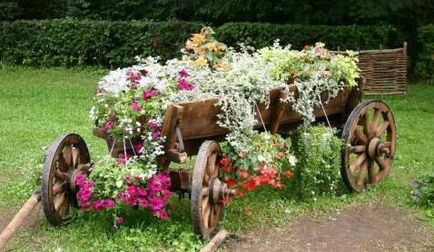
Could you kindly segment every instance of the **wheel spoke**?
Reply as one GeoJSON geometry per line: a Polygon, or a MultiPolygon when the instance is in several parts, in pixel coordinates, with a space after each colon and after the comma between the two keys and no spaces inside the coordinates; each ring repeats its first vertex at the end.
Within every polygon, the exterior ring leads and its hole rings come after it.
{"type": "Polygon", "coordinates": [[[350,152],[353,153],[362,153],[366,151],[366,146],[364,145],[354,145],[356,146],[351,146],[350,148],[350,152]]]}
{"type": "Polygon", "coordinates": [[[376,137],[380,137],[382,135],[389,125],[389,122],[388,121],[384,121],[382,125],[376,129],[375,135],[376,137]]]}
{"type": "Polygon", "coordinates": [[[66,178],[67,174],[64,172],[59,171],[61,170],[56,170],[55,173],[55,177],[59,179],[60,180],[64,181],[66,178]]]}
{"type": "Polygon", "coordinates": [[[353,172],[354,172],[358,166],[359,167],[366,159],[366,155],[367,154],[363,153],[359,155],[358,155],[357,159],[353,161],[349,167],[352,173],[353,172]]]}
{"type": "Polygon", "coordinates": [[[72,145],[68,145],[66,146],[65,147],[63,153],[63,158],[68,168],[69,169],[73,163],[72,162],[72,145]]]}
{"type": "Polygon", "coordinates": [[[360,172],[358,177],[357,180],[357,185],[362,186],[364,185],[365,177],[367,173],[368,167],[368,162],[366,159],[362,164],[360,168],[360,172]]]}
{"type": "Polygon", "coordinates": [[[371,132],[375,132],[375,131],[378,126],[379,120],[381,115],[381,111],[378,109],[373,109],[375,110],[371,123],[371,132]]]}
{"type": "Polygon", "coordinates": [[[368,171],[369,183],[372,184],[376,182],[376,178],[375,163],[373,161],[369,161],[368,167],[368,171]]]}
{"type": "Polygon", "coordinates": [[[217,153],[212,153],[209,157],[207,161],[207,173],[212,179],[212,177],[216,177],[218,174],[218,170],[216,169],[216,165],[217,153]]]}
{"type": "Polygon", "coordinates": [[[80,155],[79,157],[80,152],[78,148],[74,147],[72,147],[72,163],[74,168],[76,168],[79,163],[79,159],[80,155]]]}
{"type": "Polygon", "coordinates": [[[365,133],[362,133],[364,132],[359,129],[361,128],[356,128],[354,133],[355,133],[356,138],[362,142],[362,143],[366,144],[368,140],[367,135],[366,137],[365,133]]]}
{"type": "Polygon", "coordinates": [[[389,166],[388,160],[383,159],[379,157],[378,156],[375,160],[375,161],[378,165],[381,172],[382,171],[387,170],[389,166]]]}
{"type": "Polygon", "coordinates": [[[210,205],[208,199],[203,199],[201,205],[202,209],[201,213],[203,218],[203,222],[206,228],[209,228],[209,221],[211,209],[210,210],[210,205]]]}
{"type": "Polygon", "coordinates": [[[66,200],[66,196],[64,191],[62,194],[56,196],[54,202],[54,207],[56,211],[59,211],[60,207],[65,204],[66,200]]]}
{"type": "Polygon", "coordinates": [[[368,119],[368,115],[366,111],[365,115],[364,113],[361,119],[361,123],[363,124],[361,124],[363,128],[363,132],[368,138],[372,135],[370,129],[368,119]]]}
{"type": "Polygon", "coordinates": [[[53,194],[55,195],[59,193],[64,192],[65,188],[65,182],[61,183],[56,183],[52,188],[53,194]]]}

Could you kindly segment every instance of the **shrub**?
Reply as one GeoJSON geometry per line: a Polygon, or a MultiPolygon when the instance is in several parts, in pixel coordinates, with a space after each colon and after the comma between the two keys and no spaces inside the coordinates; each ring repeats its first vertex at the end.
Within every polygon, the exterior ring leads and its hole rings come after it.
{"type": "Polygon", "coordinates": [[[297,198],[304,200],[308,199],[312,199],[316,200],[316,197],[327,194],[335,195],[344,189],[340,173],[340,167],[341,163],[340,154],[342,142],[336,135],[336,131],[331,128],[323,126],[310,126],[308,127],[300,127],[292,136],[293,148],[298,161],[293,171],[293,179],[289,186],[291,190],[297,198]]]}
{"type": "Polygon", "coordinates": [[[413,190],[413,195],[416,200],[418,204],[429,207],[434,207],[434,172],[433,172],[426,174],[416,182],[416,187],[414,191],[413,190]]]}
{"type": "Polygon", "coordinates": [[[418,60],[416,64],[416,73],[418,77],[422,79],[429,80],[430,82],[434,82],[434,24],[425,26],[418,28],[418,43],[420,48],[418,56],[418,60]]]}
{"type": "MultiPolygon", "coordinates": [[[[160,56],[164,59],[171,58],[179,55],[184,42],[191,34],[199,31],[201,27],[200,23],[192,22],[170,21],[159,22],[151,21],[109,21],[79,20],[69,19],[16,21],[12,22],[0,22],[0,63],[12,65],[58,66],[97,65],[108,67],[126,66],[135,63],[134,56],[160,56]]],[[[245,42],[257,48],[272,45],[275,39],[280,39],[281,44],[292,44],[294,49],[299,49],[308,44],[313,44],[318,41],[325,42],[328,49],[364,49],[377,48],[381,45],[385,48],[401,46],[402,39],[392,26],[343,26],[277,25],[266,23],[228,23],[216,28],[216,36],[218,40],[234,47],[237,42],[245,42]]]]}
{"type": "Polygon", "coordinates": [[[65,66],[88,65],[117,66],[131,65],[135,60],[136,55],[142,56],[159,55],[165,58],[171,58],[177,56],[185,41],[190,34],[200,29],[200,25],[196,23],[190,23],[175,21],[160,22],[144,21],[133,21],[129,22],[121,21],[100,21],[64,19],[60,20],[0,22],[0,63],[5,64],[19,64],[39,66],[65,66]]]}
{"type": "Polygon", "coordinates": [[[250,23],[244,22],[242,23],[227,23],[221,26],[216,29],[216,36],[218,40],[232,46],[239,42],[243,42],[258,48],[271,45],[275,39],[280,39],[281,44],[285,45],[289,43],[296,49],[300,49],[307,45],[312,45],[316,42],[321,42],[325,43],[327,48],[334,50],[339,49],[343,50],[348,49],[356,50],[361,49],[376,49],[380,47],[387,48],[401,47],[403,39],[393,27],[388,25],[368,26],[335,26],[313,25],[305,25],[289,24],[279,25],[267,23],[250,23]]]}

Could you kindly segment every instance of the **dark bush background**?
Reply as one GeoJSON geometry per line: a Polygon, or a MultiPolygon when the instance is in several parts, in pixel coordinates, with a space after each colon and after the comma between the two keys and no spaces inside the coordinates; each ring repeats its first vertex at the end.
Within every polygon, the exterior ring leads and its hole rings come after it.
{"type": "Polygon", "coordinates": [[[64,65],[86,64],[117,65],[130,63],[130,55],[140,51],[146,53],[161,53],[165,57],[171,55],[178,42],[187,35],[180,35],[192,31],[201,23],[213,25],[220,33],[224,41],[231,43],[236,39],[263,46],[275,38],[290,42],[297,47],[314,39],[324,41],[331,47],[361,49],[373,46],[395,47],[401,44],[402,40],[408,41],[410,61],[409,68],[411,73],[417,73],[424,78],[430,76],[432,56],[432,31],[430,24],[434,23],[434,0],[331,0],[327,1],[305,0],[152,0],[0,0],[0,21],[68,19],[64,21],[45,21],[33,23],[2,23],[2,41],[13,39],[12,31],[29,36],[29,41],[25,42],[19,39],[15,52],[5,52],[4,48],[10,48],[10,44],[2,46],[2,63],[45,65],[54,65],[58,62],[64,65]],[[160,27],[163,32],[175,25],[187,24],[190,28],[173,29],[171,34],[159,34],[160,27]],[[54,50],[48,53],[48,49],[38,42],[49,40],[54,50]],[[393,33],[385,32],[386,38],[376,37],[382,35],[386,26],[394,27],[393,33]],[[32,44],[30,41],[36,42],[38,51],[30,52],[28,46],[32,44]],[[66,40],[69,35],[75,41],[84,38],[77,46],[66,40]],[[104,37],[99,31],[112,35],[119,34],[117,38],[104,37]],[[144,38],[132,37],[133,32],[144,34],[144,38]],[[172,21],[168,24],[148,21],[172,21]],[[37,34],[41,36],[52,36],[52,38],[36,38],[37,34]],[[55,47],[66,42],[65,49],[55,47]],[[118,22],[140,20],[131,24],[118,22]],[[121,30],[122,25],[127,29],[134,28],[134,31],[121,30]],[[298,24],[285,26],[277,26],[273,24],[298,24]],[[68,51],[75,50],[67,57],[63,56],[68,51]],[[30,34],[28,29],[34,29],[36,34],[30,34]],[[364,35],[368,41],[359,40],[364,35]],[[75,24],[73,20],[85,20],[75,24]],[[98,20],[95,24],[87,20],[98,20]],[[77,35],[71,35],[75,28],[77,35]],[[333,27],[343,25],[348,28],[333,27]],[[12,55],[22,55],[15,59],[12,55]],[[266,23],[261,26],[254,23],[266,23]],[[320,28],[315,25],[327,25],[320,28]],[[164,38],[170,41],[159,41],[164,38]],[[44,57],[38,60],[35,56],[44,57]],[[154,39],[153,35],[161,35],[154,39]],[[116,21],[111,24],[106,21],[116,21]]]}

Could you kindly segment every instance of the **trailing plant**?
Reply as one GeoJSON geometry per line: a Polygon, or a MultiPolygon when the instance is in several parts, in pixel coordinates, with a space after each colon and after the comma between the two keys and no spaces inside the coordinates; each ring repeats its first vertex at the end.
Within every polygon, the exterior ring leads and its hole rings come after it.
{"type": "MultiPolygon", "coordinates": [[[[222,156],[219,161],[222,168],[223,176],[224,180],[229,188],[236,190],[236,195],[242,196],[247,192],[252,191],[261,186],[268,186],[279,189],[285,187],[282,181],[284,178],[289,179],[293,176],[291,170],[296,164],[298,159],[294,156],[290,138],[285,139],[278,135],[273,135],[269,133],[264,133],[252,132],[250,136],[250,147],[248,151],[237,152],[231,145],[225,145],[222,152],[222,156]]],[[[230,198],[225,198],[226,204],[230,198]]]]}
{"type": "Polygon", "coordinates": [[[301,127],[292,135],[292,139],[294,150],[294,155],[297,157],[298,161],[293,169],[293,178],[288,186],[295,190],[291,190],[298,198],[304,200],[311,199],[316,200],[319,196],[327,194],[336,195],[345,189],[341,181],[340,170],[340,153],[342,145],[342,141],[337,137],[334,129],[324,126],[309,126],[307,127],[301,127]]]}

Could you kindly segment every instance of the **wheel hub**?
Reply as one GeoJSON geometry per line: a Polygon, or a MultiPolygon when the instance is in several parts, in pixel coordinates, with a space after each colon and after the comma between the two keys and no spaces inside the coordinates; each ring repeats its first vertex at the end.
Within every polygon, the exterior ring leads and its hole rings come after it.
{"type": "Polygon", "coordinates": [[[215,177],[216,178],[212,178],[210,182],[209,191],[210,200],[212,204],[217,204],[223,194],[227,191],[227,187],[226,183],[222,182],[219,178],[215,177]]]}
{"type": "Polygon", "coordinates": [[[381,154],[381,148],[382,144],[380,139],[378,137],[374,137],[369,141],[368,148],[368,156],[372,159],[377,159],[375,158],[381,154]]]}

